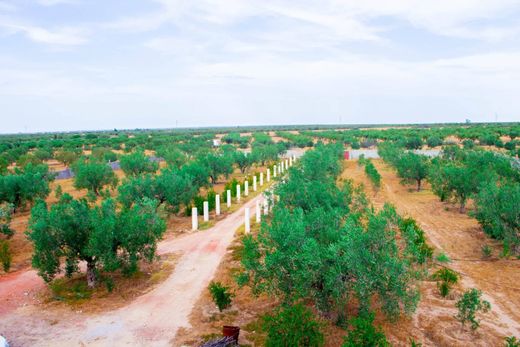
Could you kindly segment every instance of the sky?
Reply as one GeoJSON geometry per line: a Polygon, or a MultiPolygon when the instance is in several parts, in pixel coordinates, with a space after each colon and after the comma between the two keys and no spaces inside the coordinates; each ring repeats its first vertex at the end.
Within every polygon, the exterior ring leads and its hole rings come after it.
{"type": "Polygon", "coordinates": [[[242,0],[0,0],[0,133],[85,130],[283,124],[367,124],[461,122],[520,121],[520,0],[328,0],[312,1],[242,0]]]}

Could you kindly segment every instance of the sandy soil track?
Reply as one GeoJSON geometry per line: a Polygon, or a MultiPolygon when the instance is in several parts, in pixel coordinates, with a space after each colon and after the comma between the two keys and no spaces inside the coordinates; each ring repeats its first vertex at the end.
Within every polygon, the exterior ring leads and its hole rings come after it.
{"type": "MultiPolygon", "coordinates": [[[[182,253],[171,276],[153,290],[138,298],[125,307],[98,315],[86,316],[78,312],[39,312],[37,308],[30,305],[0,316],[0,331],[10,338],[13,346],[169,346],[179,328],[189,326],[188,317],[195,303],[212,278],[230,243],[237,228],[243,224],[245,207],[253,208],[260,195],[249,202],[210,229],[192,234],[177,239],[162,241],[157,249],[159,254],[182,253]]],[[[19,276],[2,284],[10,283],[13,285],[22,280],[19,276]]],[[[31,271],[23,275],[38,279],[35,273],[31,271]]],[[[24,283],[33,283],[26,278],[24,283]]]]}
{"type": "Polygon", "coordinates": [[[382,177],[382,188],[375,194],[362,168],[358,168],[356,161],[347,161],[343,177],[353,179],[355,183],[363,183],[370,198],[376,207],[380,207],[387,202],[395,206],[401,215],[414,217],[426,232],[429,243],[436,249],[436,254],[443,250],[452,260],[448,266],[461,274],[461,285],[451,298],[445,299],[439,298],[434,283],[426,282],[422,285],[422,299],[418,309],[411,320],[401,321],[396,325],[386,325],[385,330],[389,335],[393,335],[398,342],[406,341],[410,335],[414,336],[426,346],[500,346],[504,344],[503,337],[513,335],[520,336],[520,261],[512,259],[502,259],[498,257],[502,248],[499,243],[491,240],[484,234],[477,221],[466,214],[460,214],[457,208],[441,202],[428,188],[420,192],[416,192],[402,185],[392,169],[379,160],[373,160],[382,177]],[[481,328],[475,333],[460,330],[460,324],[454,318],[456,293],[469,288],[478,288],[483,290],[485,298],[493,305],[491,312],[483,316],[481,328]],[[486,244],[493,246],[493,258],[483,260],[481,248],[486,244]]]}

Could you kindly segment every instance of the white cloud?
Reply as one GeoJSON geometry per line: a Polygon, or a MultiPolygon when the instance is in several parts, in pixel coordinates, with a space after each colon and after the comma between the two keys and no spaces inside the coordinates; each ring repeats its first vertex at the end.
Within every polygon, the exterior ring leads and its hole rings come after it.
{"type": "Polygon", "coordinates": [[[80,2],[77,0],[37,0],[38,4],[39,4],[43,6],[52,6],[64,4],[77,4],[80,2]]]}
{"type": "Polygon", "coordinates": [[[18,23],[6,17],[0,17],[0,27],[4,28],[9,34],[23,33],[26,37],[35,42],[45,44],[62,46],[79,45],[83,44],[87,42],[86,33],[84,29],[68,27],[53,28],[52,30],[37,26],[18,23]]]}

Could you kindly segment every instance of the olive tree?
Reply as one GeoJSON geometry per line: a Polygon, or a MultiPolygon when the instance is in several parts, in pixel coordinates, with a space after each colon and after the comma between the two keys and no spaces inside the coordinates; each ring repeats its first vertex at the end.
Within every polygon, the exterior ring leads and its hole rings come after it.
{"type": "Polygon", "coordinates": [[[99,196],[102,188],[107,185],[116,186],[118,181],[111,167],[104,162],[94,161],[78,161],[74,167],[75,178],[74,179],[74,186],[78,189],[86,189],[98,196],[99,196]]]}
{"type": "Polygon", "coordinates": [[[145,199],[129,208],[118,209],[113,200],[106,200],[99,206],[90,206],[85,199],[75,200],[69,194],[64,194],[58,202],[49,208],[44,201],[40,201],[32,208],[27,235],[34,247],[34,253],[32,259],[33,267],[37,269],[40,276],[47,282],[51,281],[61,270],[62,261],[65,263],[65,274],[69,276],[80,271],[79,262],[84,261],[87,266],[87,282],[89,287],[94,287],[97,281],[96,274],[97,270],[112,272],[120,268],[129,275],[137,270],[138,261],[142,259],[150,261],[154,259],[157,242],[162,236],[166,228],[165,223],[158,215],[156,211],[157,203],[153,200],[145,199]]]}
{"type": "Polygon", "coordinates": [[[155,173],[158,169],[159,166],[157,162],[150,161],[150,160],[141,150],[136,152],[120,157],[120,166],[124,173],[128,176],[135,176],[146,173],[155,173]]]}

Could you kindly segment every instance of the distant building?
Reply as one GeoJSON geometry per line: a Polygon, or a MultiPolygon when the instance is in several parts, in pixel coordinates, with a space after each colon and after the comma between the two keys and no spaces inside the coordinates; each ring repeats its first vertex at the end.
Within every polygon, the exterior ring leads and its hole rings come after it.
{"type": "Polygon", "coordinates": [[[213,139],[213,147],[219,147],[221,144],[221,140],[219,139],[213,139]]]}

